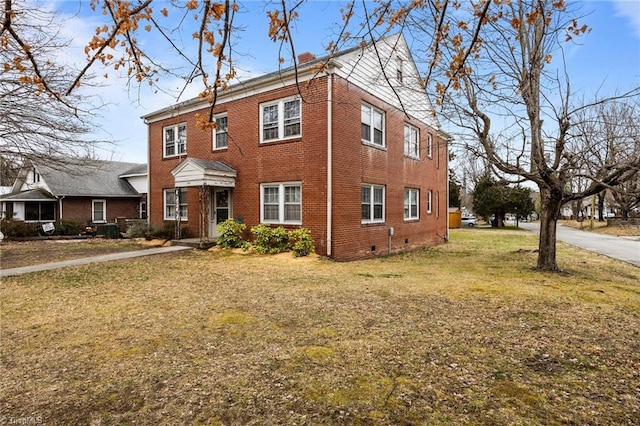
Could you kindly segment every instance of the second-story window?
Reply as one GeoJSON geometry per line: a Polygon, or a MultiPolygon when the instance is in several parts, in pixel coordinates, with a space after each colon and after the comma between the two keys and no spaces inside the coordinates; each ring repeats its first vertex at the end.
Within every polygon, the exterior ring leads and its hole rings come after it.
{"type": "Polygon", "coordinates": [[[430,158],[432,158],[433,154],[433,143],[431,134],[427,134],[426,145],[427,143],[426,151],[427,149],[427,156],[430,158]]]}
{"type": "Polygon", "coordinates": [[[414,158],[419,158],[419,133],[417,128],[409,125],[405,123],[404,130],[404,155],[414,158]]]}
{"type": "Polygon", "coordinates": [[[164,157],[168,157],[186,154],[186,123],[164,127],[164,157]]]}
{"type": "Polygon", "coordinates": [[[261,129],[261,142],[266,142],[297,137],[301,136],[301,103],[300,99],[292,99],[290,98],[267,103],[261,105],[261,115],[260,119],[261,129]]]}
{"type": "Polygon", "coordinates": [[[361,108],[361,138],[363,142],[377,146],[384,147],[384,117],[383,112],[368,105],[362,103],[361,108]]]}
{"type": "Polygon", "coordinates": [[[228,147],[228,126],[228,119],[226,115],[216,117],[216,126],[213,132],[213,149],[222,149],[228,147]]]}

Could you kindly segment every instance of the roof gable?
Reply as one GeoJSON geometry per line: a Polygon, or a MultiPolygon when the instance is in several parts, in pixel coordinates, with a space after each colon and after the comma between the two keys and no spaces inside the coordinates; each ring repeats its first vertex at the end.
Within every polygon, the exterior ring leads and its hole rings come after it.
{"type": "Polygon", "coordinates": [[[335,73],[389,104],[405,112],[410,116],[438,130],[440,126],[429,98],[425,90],[420,83],[420,74],[416,66],[405,38],[401,32],[381,39],[374,44],[370,44],[358,49],[352,49],[335,58],[337,65],[335,73]],[[402,79],[398,79],[397,72],[401,66],[402,79]]]}
{"type": "MultiPolygon", "coordinates": [[[[441,129],[426,91],[420,84],[420,76],[407,43],[401,32],[383,38],[372,44],[362,47],[356,46],[337,53],[331,58],[327,56],[299,64],[297,68],[291,67],[256,77],[230,86],[219,94],[217,101],[219,105],[229,101],[253,95],[285,85],[292,85],[296,83],[295,74],[297,70],[299,80],[310,79],[318,76],[318,65],[326,61],[328,69],[386,102],[404,111],[410,116],[427,124],[435,129],[441,129]],[[404,61],[403,82],[399,84],[396,80],[396,58],[400,58],[404,61]]],[[[155,111],[142,117],[148,123],[182,114],[196,111],[210,105],[206,99],[195,98],[155,111]]]]}

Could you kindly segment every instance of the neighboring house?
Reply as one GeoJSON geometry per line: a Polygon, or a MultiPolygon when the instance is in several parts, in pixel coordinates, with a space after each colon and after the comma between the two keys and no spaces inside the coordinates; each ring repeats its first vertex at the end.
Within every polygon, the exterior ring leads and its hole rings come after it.
{"type": "Polygon", "coordinates": [[[3,218],[39,223],[56,221],[60,219],[75,220],[85,224],[113,223],[119,218],[146,218],[147,171],[144,164],[91,160],[82,164],[65,166],[63,171],[43,164],[26,164],[20,172],[9,194],[0,197],[0,210],[3,218]]]}
{"type": "Polygon", "coordinates": [[[404,37],[399,33],[371,46],[354,48],[337,54],[322,67],[326,58],[318,59],[308,53],[300,55],[297,70],[290,68],[233,85],[219,93],[214,110],[215,130],[206,130],[196,122],[209,114],[207,99],[196,98],[143,116],[149,127],[149,216],[151,224],[158,226],[179,220],[201,239],[216,238],[218,224],[231,216],[244,222],[248,229],[260,223],[293,228],[304,227],[310,230],[315,242],[316,252],[339,260],[357,259],[443,243],[447,237],[448,136],[441,130],[404,37]]]}

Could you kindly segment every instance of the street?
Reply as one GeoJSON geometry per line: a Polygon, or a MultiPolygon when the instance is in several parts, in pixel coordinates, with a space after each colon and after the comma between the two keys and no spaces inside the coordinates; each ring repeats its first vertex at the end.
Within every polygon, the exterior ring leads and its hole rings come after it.
{"type": "MultiPolygon", "coordinates": [[[[587,250],[624,261],[640,267],[640,237],[618,237],[579,230],[558,225],[557,230],[557,240],[587,250]]],[[[518,227],[539,234],[539,223],[520,222],[518,227]]]]}

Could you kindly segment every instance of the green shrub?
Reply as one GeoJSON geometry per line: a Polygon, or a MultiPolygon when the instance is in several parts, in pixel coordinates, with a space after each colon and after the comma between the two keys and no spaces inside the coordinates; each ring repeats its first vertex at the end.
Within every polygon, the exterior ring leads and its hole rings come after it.
{"type": "MultiPolygon", "coordinates": [[[[156,238],[159,239],[175,239],[175,224],[170,222],[168,223],[164,223],[162,227],[158,228],[152,228],[149,234],[149,238],[152,239],[156,238]]],[[[191,235],[189,230],[185,225],[181,229],[181,238],[189,238],[191,235]]]]}
{"type": "Polygon", "coordinates": [[[2,219],[0,222],[0,228],[7,239],[13,237],[15,238],[32,237],[39,236],[42,230],[39,224],[35,223],[30,223],[18,220],[8,219],[2,219]]]}
{"type": "Polygon", "coordinates": [[[151,239],[153,228],[145,221],[137,221],[129,224],[127,229],[126,234],[128,238],[142,238],[151,239]]]}
{"type": "Polygon", "coordinates": [[[81,222],[77,220],[71,219],[59,219],[55,224],[55,235],[78,235],[84,232],[85,228],[81,222]]]}
{"type": "Polygon", "coordinates": [[[315,252],[314,242],[309,230],[305,228],[299,228],[288,232],[288,243],[291,250],[292,250],[295,257],[306,256],[315,252]]]}
{"type": "Polygon", "coordinates": [[[273,254],[282,252],[288,250],[288,238],[287,231],[282,227],[272,228],[268,225],[264,224],[260,224],[251,228],[251,232],[255,238],[253,243],[255,252],[261,254],[273,254]]]}
{"type": "Polygon", "coordinates": [[[216,244],[224,248],[239,248],[243,246],[244,242],[243,235],[246,228],[246,224],[237,222],[233,218],[229,218],[218,225],[217,230],[219,235],[216,240],[216,244]]]}

